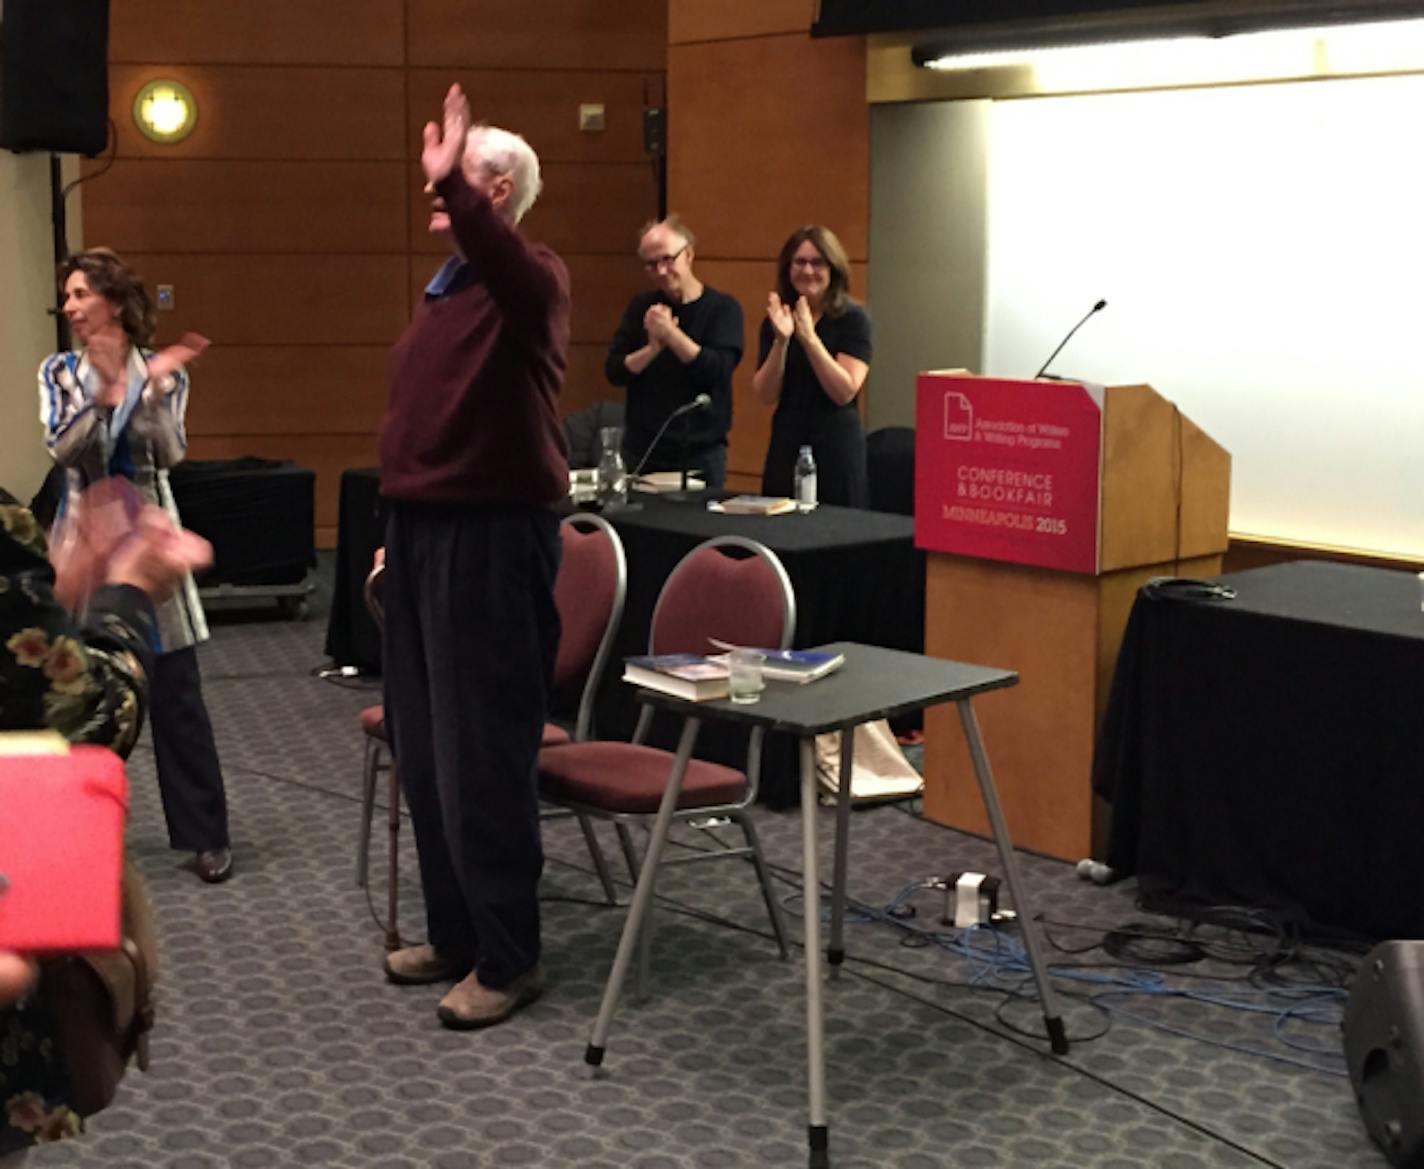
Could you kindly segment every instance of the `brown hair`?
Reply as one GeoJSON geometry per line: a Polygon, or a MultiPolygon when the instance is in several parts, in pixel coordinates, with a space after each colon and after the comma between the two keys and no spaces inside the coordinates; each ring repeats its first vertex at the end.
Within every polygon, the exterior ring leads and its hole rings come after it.
{"type": "Polygon", "coordinates": [[[789,306],[794,304],[799,297],[790,280],[791,259],[803,242],[810,241],[829,265],[829,283],[821,309],[827,317],[839,316],[852,301],[849,292],[850,274],[848,258],[840,242],[831,230],[821,225],[807,224],[795,230],[782,247],[777,262],[777,291],[783,303],[789,306]]]}
{"type": "Polygon", "coordinates": [[[72,254],[59,266],[58,275],[61,292],[70,277],[76,272],[83,272],[91,290],[105,298],[118,307],[120,324],[132,344],[141,348],[150,344],[156,331],[157,320],[155,307],[140,278],[132,272],[116,253],[109,248],[97,247],[72,254]]]}

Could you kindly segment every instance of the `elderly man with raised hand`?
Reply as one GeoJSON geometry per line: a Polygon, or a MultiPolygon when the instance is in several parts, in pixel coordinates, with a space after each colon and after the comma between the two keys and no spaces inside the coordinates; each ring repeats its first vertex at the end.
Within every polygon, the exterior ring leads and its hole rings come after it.
{"type": "Polygon", "coordinates": [[[428,923],[428,943],[389,953],[384,970],[399,984],[455,983],[438,1004],[443,1024],[462,1030],[498,1023],[542,993],[538,883],[543,865],[534,774],[559,631],[553,591],[560,549],[555,505],[568,493],[567,452],[557,408],[569,344],[569,284],[566,266],[550,249],[527,241],[517,225],[541,189],[538,159],[522,137],[470,121],[469,105],[458,85],[446,94],[441,123],[425,126],[421,161],[433,203],[429,230],[450,238],[454,253],[435,276],[390,359],[390,397],[380,436],[381,487],[389,512],[385,554],[384,708],[415,834],[428,923]]]}
{"type": "Polygon", "coordinates": [[[721,488],[725,482],[726,444],[732,420],[732,373],[741,358],[744,346],[742,309],[734,298],[701,282],[693,272],[695,240],[691,231],[675,216],[645,225],[639,235],[638,256],[654,288],[632,298],[624,312],[605,362],[605,376],[614,386],[627,386],[624,447],[631,465],[643,464],[646,470],[680,470],[685,449],[689,469],[701,476],[708,487],[721,488]],[[706,410],[692,410],[658,440],[659,430],[676,409],[691,402],[702,392],[712,399],[706,410]]]}

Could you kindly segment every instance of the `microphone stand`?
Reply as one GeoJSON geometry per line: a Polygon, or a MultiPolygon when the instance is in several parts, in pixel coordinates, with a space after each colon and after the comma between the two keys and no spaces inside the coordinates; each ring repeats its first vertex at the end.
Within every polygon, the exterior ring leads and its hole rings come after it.
{"type": "Polygon", "coordinates": [[[661,498],[671,501],[685,501],[699,497],[705,486],[697,491],[689,490],[688,441],[691,423],[688,417],[695,410],[708,408],[711,398],[705,393],[701,393],[694,400],[681,406],[667,417],[629,476],[630,486],[638,480],[654,449],[674,422],[680,417],[684,420],[680,433],[680,462],[681,474],[679,491],[660,493],[661,498]]]}
{"type": "MultiPolygon", "coordinates": [[[[1106,307],[1107,303],[1105,299],[1100,299],[1073,327],[1053,351],[1035,374],[1034,379],[1044,378],[1048,368],[1076,333],[1091,317],[1106,307]]],[[[1052,380],[1070,380],[1062,378],[1053,377],[1052,380]]]]}
{"type": "Polygon", "coordinates": [[[673,502],[690,502],[699,501],[704,497],[706,490],[706,483],[694,489],[689,487],[690,476],[689,443],[689,435],[691,423],[691,410],[684,416],[679,432],[679,449],[680,489],[675,492],[665,493],[663,498],[673,502]]]}

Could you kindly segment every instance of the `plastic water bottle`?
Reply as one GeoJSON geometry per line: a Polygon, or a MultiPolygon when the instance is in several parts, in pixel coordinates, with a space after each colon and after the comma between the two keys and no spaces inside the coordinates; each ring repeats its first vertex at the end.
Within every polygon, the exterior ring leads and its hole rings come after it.
{"type": "Polygon", "coordinates": [[[817,503],[817,473],[811,445],[801,445],[793,474],[793,490],[795,499],[802,510],[808,510],[817,503]]]}

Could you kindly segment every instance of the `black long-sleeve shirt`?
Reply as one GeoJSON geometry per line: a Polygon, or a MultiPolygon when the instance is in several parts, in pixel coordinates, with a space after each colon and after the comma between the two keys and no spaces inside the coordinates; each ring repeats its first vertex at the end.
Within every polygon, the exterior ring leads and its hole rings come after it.
{"type": "Polygon", "coordinates": [[[677,455],[684,440],[682,426],[688,426],[685,442],[691,452],[726,443],[732,420],[732,374],[742,355],[744,344],[742,312],[737,300],[704,284],[702,294],[691,303],[673,304],[660,291],[635,295],[626,308],[606,357],[605,374],[611,385],[628,387],[625,414],[625,445],[635,459],[641,458],[671,412],[704,391],[712,397],[711,405],[675,422],[647,463],[648,469],[670,469],[679,466],[677,455]],[[666,348],[638,375],[628,371],[624,358],[648,343],[643,323],[646,312],[653,304],[668,304],[681,329],[702,348],[692,362],[685,364],[666,348]]]}

